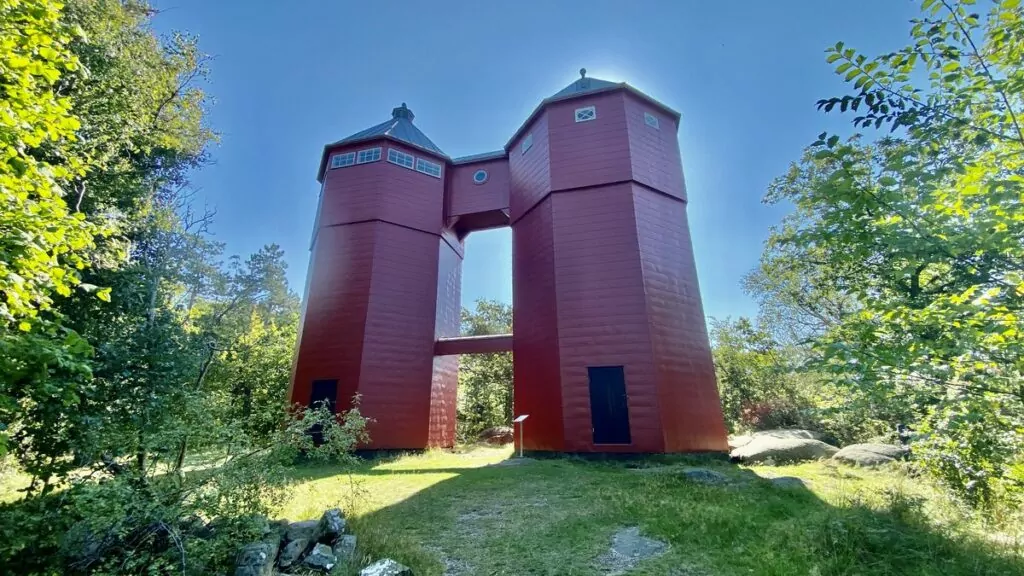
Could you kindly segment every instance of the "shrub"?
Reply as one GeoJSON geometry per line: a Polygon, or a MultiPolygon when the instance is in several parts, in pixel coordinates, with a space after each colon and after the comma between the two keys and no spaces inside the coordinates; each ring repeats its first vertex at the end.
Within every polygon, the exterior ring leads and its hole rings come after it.
{"type": "Polygon", "coordinates": [[[741,409],[740,423],[745,429],[754,430],[764,430],[780,428],[788,428],[801,426],[805,422],[800,409],[791,399],[774,399],[750,404],[741,409]]]}
{"type": "Polygon", "coordinates": [[[922,439],[915,444],[915,451],[922,466],[942,484],[970,505],[993,507],[998,499],[1014,499],[1024,491],[1024,478],[1020,477],[1024,452],[1024,424],[997,401],[984,398],[959,398],[955,401],[936,408],[925,421],[921,429],[922,439]]]}
{"type": "Polygon", "coordinates": [[[292,481],[286,470],[300,455],[316,461],[353,463],[355,446],[366,440],[365,420],[356,408],[337,418],[325,406],[298,412],[266,444],[224,447],[226,453],[207,468],[191,472],[185,479],[169,473],[140,477],[114,465],[73,482],[64,490],[0,506],[0,565],[16,573],[86,573],[93,574],[156,573],[203,574],[228,572],[238,546],[261,537],[268,527],[266,518],[292,481]],[[322,440],[315,443],[309,430],[318,426],[322,440]]]}

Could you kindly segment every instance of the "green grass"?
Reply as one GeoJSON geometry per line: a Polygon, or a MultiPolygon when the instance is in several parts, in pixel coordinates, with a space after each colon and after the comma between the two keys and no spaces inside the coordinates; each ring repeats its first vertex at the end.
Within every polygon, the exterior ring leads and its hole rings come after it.
{"type": "MultiPolygon", "coordinates": [[[[612,534],[625,527],[638,526],[643,535],[669,543],[668,553],[642,562],[628,574],[691,576],[718,575],[1024,575],[1024,526],[986,527],[899,467],[870,470],[815,463],[784,467],[737,467],[720,460],[664,457],[640,461],[587,461],[575,458],[535,460],[518,466],[495,466],[513,456],[509,448],[469,447],[456,452],[439,451],[365,461],[350,473],[336,466],[301,466],[294,468],[295,485],[281,504],[279,517],[295,520],[317,518],[327,507],[343,507],[359,540],[360,565],[387,556],[411,566],[417,575],[607,575],[599,559],[608,552],[612,534]],[[699,465],[729,476],[733,482],[723,487],[690,483],[679,473],[686,465],[699,465]],[[808,481],[808,489],[778,489],[761,477],[793,475],[808,481]]],[[[17,499],[28,477],[8,469],[0,475],[0,502],[17,499]]],[[[341,567],[337,573],[356,574],[359,565],[341,567]]]]}
{"type": "Polygon", "coordinates": [[[24,489],[30,484],[31,479],[29,475],[22,472],[6,462],[0,459],[0,504],[13,502],[22,498],[24,489]]]}
{"type": "Polygon", "coordinates": [[[389,556],[412,567],[417,575],[464,574],[604,574],[596,560],[608,550],[612,533],[623,527],[638,526],[644,535],[670,543],[667,554],[641,563],[628,574],[727,575],[940,574],[944,576],[1024,574],[1024,551],[1020,534],[989,536],[922,484],[896,468],[873,471],[817,463],[786,467],[739,467],[718,461],[700,461],[700,465],[728,474],[735,482],[725,487],[691,484],[678,474],[686,459],[661,459],[651,462],[595,462],[569,458],[533,461],[521,466],[492,466],[512,456],[508,449],[478,448],[458,452],[434,452],[366,462],[351,475],[329,466],[296,468],[297,487],[282,505],[282,515],[293,520],[315,518],[326,508],[339,505],[348,512],[364,561],[389,556]],[[757,476],[792,475],[809,481],[809,489],[782,490],[757,476]],[[638,465],[660,467],[653,471],[631,470],[638,465]]]}

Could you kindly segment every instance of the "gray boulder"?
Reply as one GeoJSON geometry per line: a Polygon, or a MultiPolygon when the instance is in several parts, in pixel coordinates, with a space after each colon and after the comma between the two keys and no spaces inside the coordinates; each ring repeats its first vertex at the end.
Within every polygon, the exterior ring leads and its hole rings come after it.
{"type": "Polygon", "coordinates": [[[731,451],[735,449],[746,445],[753,439],[752,435],[746,434],[748,435],[730,435],[728,438],[728,444],[731,451]]]}
{"type": "Polygon", "coordinates": [[[360,572],[360,576],[413,576],[412,570],[405,566],[391,559],[382,559],[366,567],[360,572]]]}
{"type": "Polygon", "coordinates": [[[770,430],[759,431],[752,434],[752,439],[763,438],[790,439],[801,439],[824,440],[824,434],[815,431],[803,429],[774,429],[770,430]]]}
{"type": "Polygon", "coordinates": [[[691,482],[708,485],[720,485],[729,483],[729,478],[723,474],[715,471],[703,468],[685,468],[682,472],[682,476],[691,482]]]}
{"type": "Polygon", "coordinates": [[[846,446],[833,455],[831,459],[844,463],[859,466],[875,466],[887,464],[905,457],[907,453],[906,449],[901,446],[876,443],[865,443],[846,446]]]}
{"type": "Polygon", "coordinates": [[[309,546],[310,540],[305,538],[297,538],[288,542],[281,551],[278,561],[278,566],[282,568],[289,568],[298,564],[301,559],[303,554],[309,546]]]}
{"type": "Polygon", "coordinates": [[[731,450],[745,446],[754,440],[760,438],[793,439],[803,439],[824,440],[824,435],[818,432],[804,429],[773,429],[754,432],[749,434],[729,436],[728,441],[731,450]]]}
{"type": "Polygon", "coordinates": [[[631,527],[618,530],[612,536],[611,546],[607,553],[597,558],[597,566],[603,574],[610,576],[622,575],[631,571],[642,561],[660,556],[666,553],[669,547],[666,542],[649,538],[642,536],[638,527],[631,527]]]}
{"type": "Polygon", "coordinates": [[[285,540],[290,541],[302,538],[312,540],[320,523],[315,520],[309,520],[290,523],[285,532],[285,540]]]}
{"type": "Polygon", "coordinates": [[[319,542],[328,544],[332,543],[345,532],[346,526],[346,521],[341,510],[337,508],[333,508],[324,512],[317,526],[314,539],[319,542]]]}
{"type": "Polygon", "coordinates": [[[787,463],[828,458],[838,452],[838,448],[815,439],[803,438],[779,438],[765,435],[756,437],[746,444],[730,452],[730,458],[746,463],[762,463],[768,461],[776,463],[787,463]]]}
{"type": "Polygon", "coordinates": [[[334,554],[337,558],[339,562],[346,562],[355,556],[355,553],[357,545],[357,539],[355,535],[342,535],[337,541],[332,548],[334,554]]]}
{"type": "Polygon", "coordinates": [[[508,426],[499,426],[486,429],[480,435],[480,439],[486,443],[498,445],[509,444],[514,442],[514,431],[512,427],[508,426]]]}
{"type": "Polygon", "coordinates": [[[242,548],[236,557],[234,576],[274,576],[274,562],[278,551],[266,542],[256,542],[247,545],[242,548]]]}
{"type": "Polygon", "coordinates": [[[337,559],[333,553],[330,547],[324,544],[316,544],[303,561],[304,565],[309,568],[325,572],[330,572],[337,563],[337,559]]]}
{"type": "Polygon", "coordinates": [[[281,547],[283,538],[287,525],[275,522],[270,524],[264,528],[261,541],[269,545],[275,551],[281,547]]]}

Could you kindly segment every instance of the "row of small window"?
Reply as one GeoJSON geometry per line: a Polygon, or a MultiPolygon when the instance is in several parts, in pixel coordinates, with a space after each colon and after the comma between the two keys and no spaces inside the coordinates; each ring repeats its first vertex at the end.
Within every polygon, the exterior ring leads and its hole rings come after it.
{"type": "MultiPolygon", "coordinates": [[[[388,162],[426,174],[441,179],[442,165],[389,148],[387,158],[388,162]]],[[[375,162],[381,160],[382,149],[378,147],[355,152],[343,153],[331,156],[330,169],[341,168],[361,164],[375,162]]]]}
{"type": "MultiPolygon", "coordinates": [[[[586,107],[575,109],[575,122],[586,122],[597,118],[595,105],[586,107]]],[[[655,116],[645,111],[644,116],[645,123],[652,128],[660,130],[660,126],[659,119],[655,116]]],[[[531,132],[521,141],[521,154],[525,154],[532,146],[533,140],[531,132]]]]}
{"type": "Polygon", "coordinates": [[[417,158],[409,154],[404,153],[394,149],[389,149],[387,158],[388,162],[432,176],[440,179],[442,170],[441,165],[421,158],[417,158]]]}
{"type": "Polygon", "coordinates": [[[381,160],[381,148],[378,147],[349,153],[337,154],[331,157],[330,169],[334,169],[351,166],[357,164],[363,164],[381,160]]]}

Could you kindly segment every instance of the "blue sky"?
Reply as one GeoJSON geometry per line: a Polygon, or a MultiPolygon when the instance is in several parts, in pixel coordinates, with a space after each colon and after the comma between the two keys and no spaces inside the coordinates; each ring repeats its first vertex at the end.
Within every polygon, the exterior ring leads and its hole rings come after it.
{"type": "MultiPolygon", "coordinates": [[[[873,55],[903,46],[916,4],[901,0],[648,1],[384,2],[326,1],[152,0],[160,11],[154,23],[158,31],[186,30],[198,36],[203,50],[214,57],[207,91],[213,101],[207,121],[221,139],[211,150],[214,162],[193,177],[202,201],[218,210],[214,232],[230,253],[249,254],[272,242],[286,250],[291,286],[301,292],[307,267],[309,242],[319,187],[314,177],[323,145],[388,119],[391,108],[404,101],[416,112],[416,125],[451,157],[500,149],[538,102],[576,79],[581,66],[593,77],[629,83],[683,113],[679,136],[690,201],[688,211],[706,315],[718,317],[756,314],[756,304],[740,290],[739,279],[755,265],[770,227],[784,215],[785,207],[766,207],[759,202],[767,187],[823,129],[848,133],[846,118],[816,112],[815,100],[844,93],[844,84],[824,62],[823,49],[839,40],[873,55]]],[[[463,305],[482,297],[511,301],[511,234],[507,229],[470,235],[463,270],[463,305]]]]}

